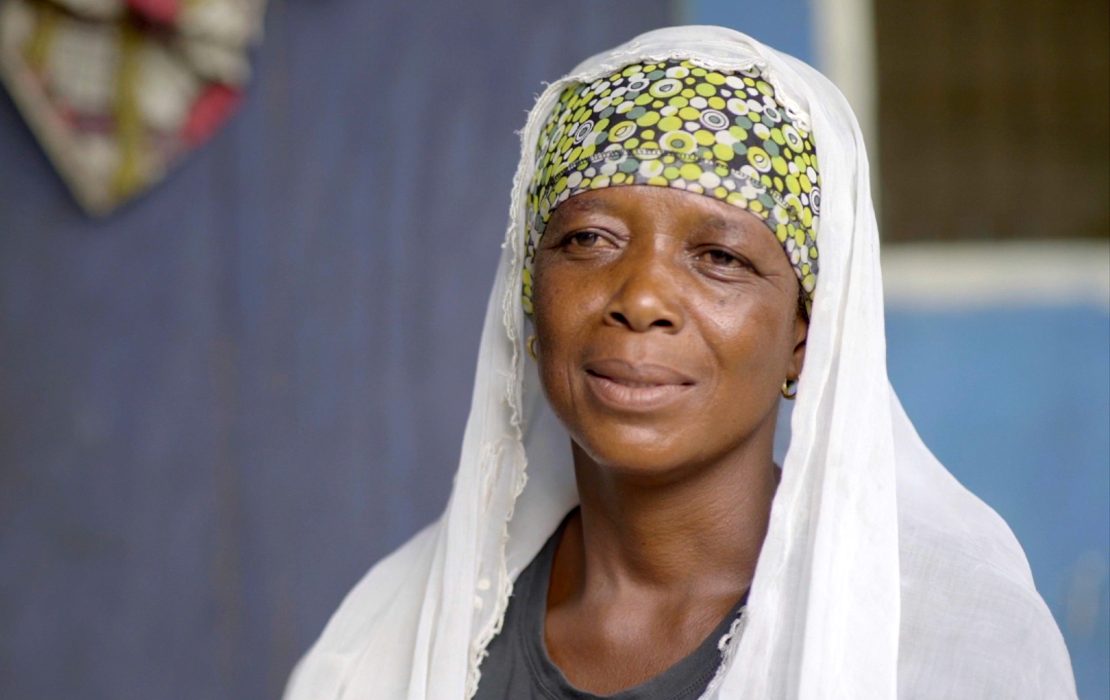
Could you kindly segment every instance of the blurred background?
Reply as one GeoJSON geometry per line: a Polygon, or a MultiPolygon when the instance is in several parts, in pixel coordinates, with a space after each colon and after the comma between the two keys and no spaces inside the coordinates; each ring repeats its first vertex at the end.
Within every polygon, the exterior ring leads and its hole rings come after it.
{"type": "Polygon", "coordinates": [[[272,698],[342,598],[369,566],[438,514],[447,498],[466,415],[482,316],[503,233],[518,145],[515,134],[539,89],[583,58],[648,29],[680,22],[735,27],[820,67],[840,85],[859,113],[871,156],[883,235],[890,376],[925,441],[960,480],[1001,513],[1026,548],[1037,584],[1068,641],[1081,698],[1110,697],[1110,149],[1108,131],[1110,22],[1104,0],[935,0],[906,3],[893,0],[719,0],[387,2],[362,0],[0,0],[0,67],[7,89],[0,98],[0,698],[272,698]]]}

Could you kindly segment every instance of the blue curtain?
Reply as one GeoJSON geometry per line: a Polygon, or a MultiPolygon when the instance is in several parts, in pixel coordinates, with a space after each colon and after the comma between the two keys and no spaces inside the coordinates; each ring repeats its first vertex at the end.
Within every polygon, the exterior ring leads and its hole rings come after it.
{"type": "Polygon", "coordinates": [[[449,3],[354,0],[272,1],[246,102],[228,126],[155,190],[101,222],[82,216],[6,96],[0,106],[0,698],[257,698],[277,696],[295,660],[315,637],[345,592],[370,565],[438,514],[447,498],[468,405],[482,314],[499,250],[525,111],[540,88],[588,55],[672,19],[670,3],[659,0],[535,3],[489,0],[449,3]]]}

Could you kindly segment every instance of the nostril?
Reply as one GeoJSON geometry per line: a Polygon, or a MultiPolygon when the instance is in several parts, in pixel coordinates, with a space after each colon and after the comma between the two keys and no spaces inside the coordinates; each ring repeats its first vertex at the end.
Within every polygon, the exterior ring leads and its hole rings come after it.
{"type": "Polygon", "coordinates": [[[608,316],[612,322],[633,330],[647,330],[650,328],[657,328],[672,329],[676,328],[676,323],[669,318],[665,317],[655,318],[645,323],[638,322],[634,323],[632,319],[620,311],[609,311],[608,316]]]}

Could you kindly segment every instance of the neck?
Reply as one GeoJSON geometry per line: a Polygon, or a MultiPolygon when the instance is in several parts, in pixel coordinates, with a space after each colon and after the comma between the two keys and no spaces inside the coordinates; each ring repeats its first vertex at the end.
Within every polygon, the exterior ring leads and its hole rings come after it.
{"type": "Polygon", "coordinates": [[[580,513],[569,521],[558,556],[568,574],[563,591],[565,595],[606,596],[652,591],[666,597],[715,596],[736,598],[749,587],[767,528],[771,502],[778,479],[778,471],[771,459],[772,428],[767,438],[753,440],[712,464],[680,469],[681,475],[664,480],[642,478],[633,471],[600,466],[575,444],[575,468],[581,505],[580,513]]]}

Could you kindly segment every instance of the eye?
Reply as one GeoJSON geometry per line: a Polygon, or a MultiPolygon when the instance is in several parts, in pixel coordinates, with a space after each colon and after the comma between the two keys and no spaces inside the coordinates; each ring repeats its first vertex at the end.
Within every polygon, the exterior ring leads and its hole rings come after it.
{"type": "Polygon", "coordinates": [[[543,246],[545,250],[558,253],[567,259],[582,260],[592,260],[602,255],[607,255],[616,251],[622,247],[622,237],[604,228],[592,227],[586,228],[583,222],[573,226],[569,226],[562,230],[555,230],[550,232],[550,241],[543,246]]]}
{"type": "Polygon", "coordinates": [[[751,269],[752,265],[745,259],[726,249],[718,248],[711,248],[702,252],[699,257],[704,261],[718,267],[738,269],[751,269]]]}
{"type": "Polygon", "coordinates": [[[601,234],[595,231],[585,230],[570,233],[563,238],[561,242],[561,246],[569,248],[589,248],[596,247],[602,240],[601,234]]]}

